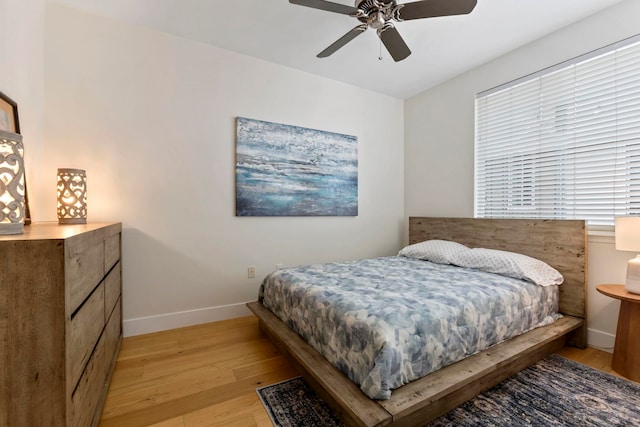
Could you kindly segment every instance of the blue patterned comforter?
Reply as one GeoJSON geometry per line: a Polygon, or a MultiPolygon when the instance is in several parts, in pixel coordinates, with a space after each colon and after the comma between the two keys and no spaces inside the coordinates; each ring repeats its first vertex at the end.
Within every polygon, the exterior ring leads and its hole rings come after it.
{"type": "Polygon", "coordinates": [[[362,389],[372,399],[389,399],[392,390],[498,343],[537,327],[549,324],[558,318],[558,286],[541,287],[525,281],[468,269],[397,256],[300,267],[275,271],[264,279],[260,289],[260,301],[362,389]]]}

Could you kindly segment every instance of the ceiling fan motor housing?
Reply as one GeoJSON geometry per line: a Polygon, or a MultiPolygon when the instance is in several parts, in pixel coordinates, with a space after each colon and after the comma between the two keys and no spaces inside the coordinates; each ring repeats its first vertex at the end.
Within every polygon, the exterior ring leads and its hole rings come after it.
{"type": "Polygon", "coordinates": [[[364,10],[377,8],[379,6],[375,4],[377,3],[383,5],[387,7],[390,5],[394,5],[397,3],[396,0],[386,0],[388,1],[382,0],[355,0],[355,6],[356,8],[364,10]]]}
{"type": "Polygon", "coordinates": [[[376,30],[382,28],[386,22],[392,18],[394,10],[397,5],[396,0],[387,1],[381,0],[356,0],[355,5],[359,13],[354,16],[362,22],[367,24],[376,30]]]}

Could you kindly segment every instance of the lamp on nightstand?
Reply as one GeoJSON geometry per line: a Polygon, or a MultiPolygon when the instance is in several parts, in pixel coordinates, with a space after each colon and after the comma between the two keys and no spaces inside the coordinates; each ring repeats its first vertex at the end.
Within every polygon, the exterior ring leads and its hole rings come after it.
{"type": "MultiPolygon", "coordinates": [[[[640,217],[619,217],[615,218],[615,242],[616,250],[640,252],[640,217]]],[[[635,294],[640,294],[640,255],[635,256],[637,257],[628,261],[627,268],[627,272],[625,286],[628,291],[635,294]]]]}
{"type": "Polygon", "coordinates": [[[25,208],[25,192],[24,163],[23,156],[24,150],[21,135],[0,130],[0,234],[22,234],[24,230],[25,208]]]}

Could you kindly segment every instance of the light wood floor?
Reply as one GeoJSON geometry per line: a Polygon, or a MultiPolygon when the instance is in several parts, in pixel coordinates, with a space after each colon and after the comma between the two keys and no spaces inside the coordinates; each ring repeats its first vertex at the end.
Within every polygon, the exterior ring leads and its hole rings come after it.
{"type": "MultiPolygon", "coordinates": [[[[234,426],[244,427],[272,425],[255,391],[256,387],[276,383],[299,374],[278,352],[268,339],[260,334],[255,316],[236,319],[134,337],[124,338],[100,423],[101,427],[130,427],[141,426],[174,427],[234,426]]],[[[590,348],[584,350],[565,348],[559,354],[603,371],[610,372],[611,354],[590,348]]]]}

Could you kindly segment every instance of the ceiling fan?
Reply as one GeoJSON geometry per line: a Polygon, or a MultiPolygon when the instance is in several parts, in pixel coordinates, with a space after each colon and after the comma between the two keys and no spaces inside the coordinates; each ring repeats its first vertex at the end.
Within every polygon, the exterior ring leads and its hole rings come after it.
{"type": "Polygon", "coordinates": [[[378,36],[392,57],[396,62],[405,59],[412,53],[391,21],[401,22],[402,21],[443,16],[467,14],[471,12],[477,4],[477,0],[424,0],[400,4],[395,0],[355,0],[355,7],[345,5],[324,0],[288,0],[293,4],[314,8],[331,12],[349,15],[358,19],[361,23],[317,55],[320,58],[328,57],[362,33],[369,27],[376,30],[378,36]]]}

